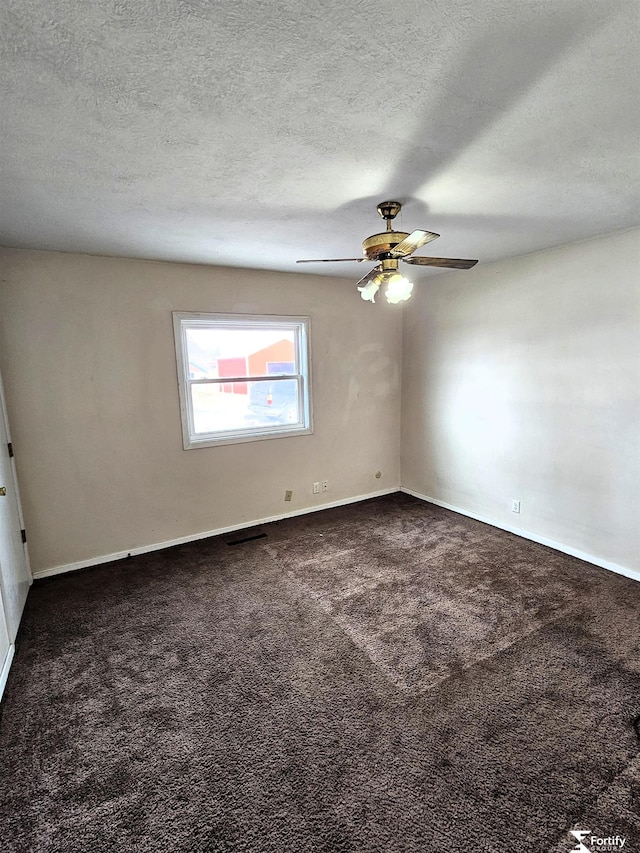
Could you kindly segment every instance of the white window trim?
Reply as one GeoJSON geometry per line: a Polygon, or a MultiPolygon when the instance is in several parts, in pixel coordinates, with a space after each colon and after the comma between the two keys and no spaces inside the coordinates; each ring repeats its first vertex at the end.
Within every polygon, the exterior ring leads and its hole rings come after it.
{"type": "MultiPolygon", "coordinates": [[[[269,439],[312,434],[313,424],[311,377],[310,318],[305,316],[262,315],[190,312],[172,312],[176,355],[179,399],[184,450],[269,439]],[[191,328],[206,328],[211,325],[253,329],[263,327],[267,329],[277,327],[293,331],[296,351],[296,361],[300,372],[295,377],[270,377],[271,382],[297,378],[299,386],[299,397],[302,401],[302,421],[294,424],[280,424],[223,431],[217,433],[197,434],[194,429],[190,387],[194,384],[215,384],[221,381],[216,379],[192,380],[189,376],[186,331],[191,328]]],[[[256,381],[251,377],[225,377],[223,381],[256,381]]]]}

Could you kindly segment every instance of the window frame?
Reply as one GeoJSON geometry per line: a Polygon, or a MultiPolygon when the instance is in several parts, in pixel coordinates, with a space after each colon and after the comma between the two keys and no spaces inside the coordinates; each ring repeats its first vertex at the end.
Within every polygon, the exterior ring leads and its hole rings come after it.
{"type": "Polygon", "coordinates": [[[312,434],[313,424],[311,381],[310,318],[306,316],[218,313],[172,311],[183,444],[185,450],[269,439],[312,434]],[[210,328],[248,330],[280,330],[294,333],[294,343],[296,372],[290,375],[238,376],[217,378],[193,379],[189,376],[189,362],[187,344],[187,330],[210,328]],[[205,433],[195,433],[191,386],[196,385],[222,385],[242,382],[279,381],[294,380],[298,383],[299,419],[296,423],[267,426],[244,427],[205,433]]]}

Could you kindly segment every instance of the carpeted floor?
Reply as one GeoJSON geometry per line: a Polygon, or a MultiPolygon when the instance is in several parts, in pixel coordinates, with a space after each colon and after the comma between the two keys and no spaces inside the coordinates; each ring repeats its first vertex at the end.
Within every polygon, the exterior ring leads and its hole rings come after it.
{"type": "Polygon", "coordinates": [[[626,838],[624,853],[640,852],[640,761],[633,721],[640,712],[640,584],[485,525],[399,494],[263,526],[264,538],[229,546],[240,534],[202,541],[35,583],[29,598],[2,707],[0,847],[4,852],[143,853],[230,851],[259,853],[525,851],[529,853],[567,853],[578,843],[567,834],[572,827],[626,838]]]}

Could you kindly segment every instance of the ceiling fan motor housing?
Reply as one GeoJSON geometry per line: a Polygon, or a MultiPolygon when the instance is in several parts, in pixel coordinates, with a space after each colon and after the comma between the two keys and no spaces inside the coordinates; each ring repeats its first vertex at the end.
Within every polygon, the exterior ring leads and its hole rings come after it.
{"type": "Polygon", "coordinates": [[[371,236],[365,239],[362,244],[364,254],[368,259],[375,260],[379,259],[384,255],[392,251],[395,246],[410,235],[406,232],[385,231],[371,236]]]}

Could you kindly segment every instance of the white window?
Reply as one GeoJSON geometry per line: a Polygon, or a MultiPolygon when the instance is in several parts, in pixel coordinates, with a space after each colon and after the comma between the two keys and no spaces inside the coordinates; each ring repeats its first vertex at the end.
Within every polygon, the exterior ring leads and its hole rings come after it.
{"type": "Polygon", "coordinates": [[[173,312],[184,449],[312,433],[309,357],[309,317],[293,317],[173,312]]]}

